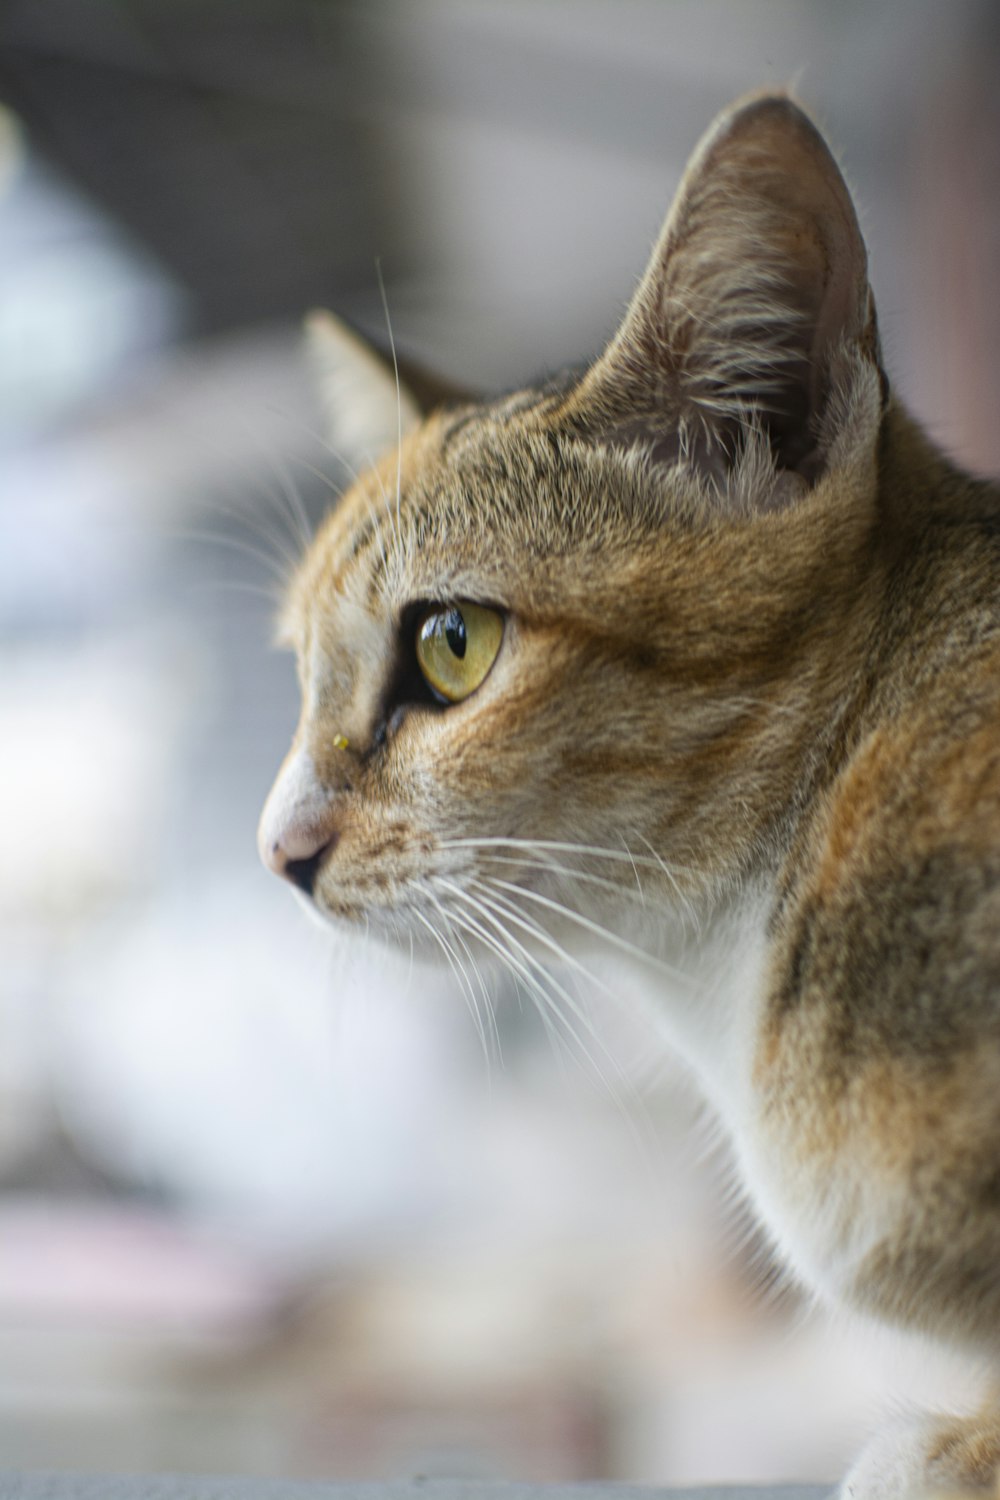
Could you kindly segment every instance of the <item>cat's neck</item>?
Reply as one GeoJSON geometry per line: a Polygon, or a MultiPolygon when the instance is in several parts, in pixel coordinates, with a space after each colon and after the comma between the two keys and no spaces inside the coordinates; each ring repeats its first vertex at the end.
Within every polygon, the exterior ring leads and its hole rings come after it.
{"type": "MultiPolygon", "coordinates": [[[[637,940],[659,966],[657,1011],[674,1047],[692,1067],[719,1113],[733,1124],[749,1094],[753,1036],[766,981],[769,935],[807,865],[806,851],[814,841],[837,783],[857,752],[885,723],[925,699],[942,670],[959,615],[974,621],[978,604],[968,568],[961,569],[962,594],[955,592],[955,554],[997,545],[998,486],[969,478],[948,461],[895,401],[887,411],[879,451],[878,509],[873,524],[873,544],[865,555],[866,576],[857,583],[852,612],[835,641],[842,686],[837,695],[803,700],[797,716],[789,718],[788,738],[795,738],[799,780],[789,783],[784,800],[774,799],[772,821],[741,860],[719,873],[691,920],[687,915],[646,922],[637,940]],[[921,639],[924,664],[914,660],[913,640],[921,639]]],[[[993,614],[989,571],[984,572],[982,612],[993,614]]]]}
{"type": "Polygon", "coordinates": [[[634,913],[621,931],[643,956],[632,963],[631,972],[652,1022],[675,1053],[686,1063],[721,1118],[733,1129],[749,1099],[749,1070],[747,1065],[766,965],[767,935],[773,903],[772,881],[760,877],[703,910],[669,914],[650,911],[634,913]]]}

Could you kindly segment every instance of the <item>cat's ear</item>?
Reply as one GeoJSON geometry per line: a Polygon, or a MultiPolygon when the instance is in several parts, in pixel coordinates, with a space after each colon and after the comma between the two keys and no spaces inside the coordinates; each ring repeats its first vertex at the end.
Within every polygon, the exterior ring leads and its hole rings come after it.
{"type": "Polygon", "coordinates": [[[309,352],[318,375],[322,405],[327,425],[326,435],[336,455],[354,469],[368,467],[416,427],[422,416],[416,400],[401,379],[398,384],[393,367],[344,322],[322,309],[309,314],[305,324],[309,352]]]}
{"type": "Polygon", "coordinates": [[[864,245],[848,189],[825,142],[807,116],[786,96],[765,96],[735,107],[719,119],[695,152],[648,267],[618,333],[578,388],[577,414],[602,439],[643,448],[660,463],[685,458],[718,483],[747,446],[751,434],[764,434],[778,468],[811,483],[823,470],[832,436],[827,415],[848,358],[859,355],[880,373],[878,340],[864,245]]]}

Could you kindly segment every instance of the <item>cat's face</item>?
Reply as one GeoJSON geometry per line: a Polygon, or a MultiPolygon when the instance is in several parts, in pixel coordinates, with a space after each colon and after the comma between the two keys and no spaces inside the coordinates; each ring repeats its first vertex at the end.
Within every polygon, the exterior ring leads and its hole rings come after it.
{"type": "MultiPolygon", "coordinates": [[[[600,917],[647,892],[686,903],[733,884],[773,845],[817,717],[842,691],[836,664],[871,520],[880,393],[862,247],[838,174],[812,127],[785,101],[762,101],[732,115],[702,149],[618,337],[591,370],[556,389],[438,413],[415,425],[400,447],[361,477],[321,528],[290,589],[283,630],[298,655],[303,707],[296,738],[261,819],[262,857],[308,892],[321,912],[428,942],[444,910],[490,947],[499,920],[554,918],[556,902],[600,917]],[[774,205],[774,140],[809,184],[790,205],[774,205]],[[741,225],[746,234],[771,233],[770,259],[748,269],[732,239],[741,225]],[[799,259],[779,278],[772,263],[794,253],[799,259]],[[697,314],[697,297],[713,299],[712,316],[697,314]],[[802,251],[804,216],[816,243],[802,251]]],[[[386,434],[401,417],[387,380],[386,434]]]]}
{"type": "Polygon", "coordinates": [[[662,599],[645,584],[644,527],[650,477],[620,452],[595,453],[542,416],[501,407],[433,418],[404,443],[398,473],[395,455],[353,487],[318,536],[291,590],[283,625],[299,659],[303,711],[296,739],[262,823],[263,850],[300,807],[303,840],[337,841],[308,880],[320,910],[418,936],[453,883],[543,881],[547,869],[568,863],[635,887],[629,845],[646,858],[645,833],[662,810],[666,725],[639,684],[662,666],[662,599]],[[553,846],[582,844],[611,852],[580,863],[553,846]]]}

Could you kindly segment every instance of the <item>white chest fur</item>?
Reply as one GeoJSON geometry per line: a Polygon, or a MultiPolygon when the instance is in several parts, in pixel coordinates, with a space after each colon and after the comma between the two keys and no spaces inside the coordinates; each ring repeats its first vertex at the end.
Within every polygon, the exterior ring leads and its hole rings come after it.
{"type": "Polygon", "coordinates": [[[644,934],[643,947],[655,953],[653,985],[644,985],[667,1039],[692,1069],[730,1137],[739,1176],[753,1206],[783,1260],[805,1285],[828,1300],[837,1300],[859,1259],[881,1233],[884,1208],[868,1203],[860,1174],[849,1160],[833,1171],[816,1172],[803,1165],[791,1126],[785,1134],[766,1110],[753,1080],[768,977],[767,900],[759,898],[716,917],[699,935],[644,934]]]}

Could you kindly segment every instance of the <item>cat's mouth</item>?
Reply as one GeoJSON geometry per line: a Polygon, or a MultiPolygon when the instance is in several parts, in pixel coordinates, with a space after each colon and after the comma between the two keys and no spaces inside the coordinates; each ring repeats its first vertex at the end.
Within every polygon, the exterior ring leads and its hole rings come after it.
{"type": "Polygon", "coordinates": [[[584,918],[565,891],[558,892],[537,868],[515,870],[506,865],[483,865],[440,849],[434,869],[428,869],[426,852],[418,868],[390,873],[366,852],[364,874],[336,864],[348,851],[332,842],[297,869],[282,871],[293,885],[297,899],[325,929],[345,934],[363,932],[390,946],[437,965],[455,969],[474,959],[476,964],[509,963],[512,953],[527,967],[552,957],[580,935],[579,922],[595,922],[596,913],[584,918]]]}

